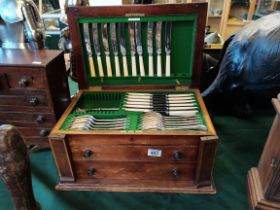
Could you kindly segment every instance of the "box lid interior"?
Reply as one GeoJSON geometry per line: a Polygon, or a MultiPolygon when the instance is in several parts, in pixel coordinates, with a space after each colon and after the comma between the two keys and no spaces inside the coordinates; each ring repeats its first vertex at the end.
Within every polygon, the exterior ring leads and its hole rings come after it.
{"type": "Polygon", "coordinates": [[[87,88],[90,86],[111,86],[134,85],[179,85],[196,87],[199,82],[199,72],[201,68],[202,52],[204,29],[205,24],[206,4],[174,4],[176,5],[122,6],[119,12],[112,12],[119,9],[115,7],[89,7],[85,8],[81,7],[68,9],[68,14],[71,37],[73,37],[73,47],[77,64],[80,88],[87,88]],[[145,76],[140,74],[140,62],[139,55],[136,50],[135,56],[136,58],[136,68],[137,74],[133,76],[132,69],[132,59],[129,24],[137,22],[141,22],[141,36],[145,76]],[[172,24],[171,33],[170,75],[166,75],[166,59],[165,42],[166,33],[165,26],[168,22],[172,24]],[[153,76],[149,75],[149,58],[147,42],[148,42],[148,23],[154,23],[153,34],[153,59],[153,76]],[[120,47],[120,30],[118,26],[124,22],[125,30],[125,40],[128,75],[124,75],[124,68],[123,57],[120,47]],[[104,24],[107,25],[108,40],[110,53],[109,55],[112,72],[112,77],[107,72],[107,66],[102,34],[104,24]],[[110,24],[116,23],[116,36],[118,53],[117,58],[119,62],[120,70],[119,77],[116,72],[116,64],[112,44],[110,24]],[[162,69],[161,71],[162,75],[158,75],[158,58],[156,42],[156,35],[157,31],[156,26],[157,22],[162,22],[161,39],[161,52],[160,57],[162,69]],[[100,48],[100,55],[104,76],[100,75],[100,65],[98,65],[98,54],[95,49],[93,27],[94,23],[98,25],[98,41],[100,48]],[[92,59],[95,75],[92,74],[89,57],[92,59]]]}

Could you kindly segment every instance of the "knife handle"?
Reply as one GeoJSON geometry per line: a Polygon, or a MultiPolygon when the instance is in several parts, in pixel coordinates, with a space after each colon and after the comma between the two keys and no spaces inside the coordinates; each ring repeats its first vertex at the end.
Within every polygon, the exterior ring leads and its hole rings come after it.
{"type": "Polygon", "coordinates": [[[107,55],[106,58],[107,74],[108,77],[112,77],[112,70],[111,65],[110,56],[107,55]]]}
{"type": "Polygon", "coordinates": [[[122,57],[123,63],[123,68],[124,76],[127,77],[128,77],[128,71],[127,58],[128,57],[124,56],[122,57]]]}
{"type": "Polygon", "coordinates": [[[145,76],[144,64],[143,57],[142,55],[139,55],[139,59],[140,69],[140,76],[145,76]]]}
{"type": "Polygon", "coordinates": [[[101,56],[99,56],[101,55],[97,56],[97,60],[98,64],[99,75],[100,77],[104,77],[104,73],[102,63],[101,56]]]}
{"type": "Polygon", "coordinates": [[[191,110],[189,111],[169,111],[168,115],[169,114],[171,116],[180,116],[187,117],[196,116],[196,113],[199,112],[195,110],[191,110]]]}
{"type": "Polygon", "coordinates": [[[88,57],[90,70],[91,77],[96,77],[96,74],[94,65],[92,56],[90,56],[88,57]]]}
{"type": "Polygon", "coordinates": [[[165,71],[166,77],[170,77],[170,54],[167,54],[166,57],[166,67],[165,71]]]}
{"type": "Polygon", "coordinates": [[[149,55],[149,76],[152,77],[154,76],[153,59],[153,56],[151,55],[149,55]]]}
{"type": "Polygon", "coordinates": [[[114,56],[115,62],[115,66],[116,76],[119,77],[120,77],[120,69],[119,60],[118,56],[114,56]]]}
{"type": "Polygon", "coordinates": [[[133,54],[131,57],[131,60],[132,64],[131,62],[132,66],[132,76],[136,76],[135,77],[137,76],[136,63],[136,58],[133,54]]]}
{"type": "Polygon", "coordinates": [[[162,75],[162,70],[161,59],[161,55],[157,55],[157,76],[161,77],[162,75]]]}

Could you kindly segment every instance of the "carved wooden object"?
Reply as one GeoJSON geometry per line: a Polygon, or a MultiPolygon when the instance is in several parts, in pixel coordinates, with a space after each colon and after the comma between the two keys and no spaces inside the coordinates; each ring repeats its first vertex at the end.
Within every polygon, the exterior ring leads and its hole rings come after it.
{"type": "Polygon", "coordinates": [[[6,185],[11,193],[14,202],[15,210],[40,210],[41,208],[39,204],[35,200],[32,188],[32,184],[30,166],[27,149],[21,136],[16,128],[10,125],[2,125],[0,128],[0,175],[6,185]]]}

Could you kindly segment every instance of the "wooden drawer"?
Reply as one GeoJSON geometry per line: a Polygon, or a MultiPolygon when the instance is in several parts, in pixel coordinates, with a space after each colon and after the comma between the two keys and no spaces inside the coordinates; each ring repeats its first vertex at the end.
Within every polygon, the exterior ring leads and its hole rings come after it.
{"type": "Polygon", "coordinates": [[[39,95],[36,91],[36,94],[32,94],[32,92],[30,92],[30,95],[0,95],[0,106],[4,105],[5,106],[9,106],[13,105],[18,106],[30,106],[37,107],[44,106],[48,106],[48,101],[44,92],[43,90],[39,95]]]}
{"type": "Polygon", "coordinates": [[[79,179],[101,179],[138,180],[164,180],[185,181],[189,181],[194,180],[194,173],[196,164],[195,162],[185,163],[174,163],[152,162],[129,162],[107,161],[75,161],[74,166],[76,170],[78,180],[79,179]]]}
{"type": "Polygon", "coordinates": [[[1,82],[2,83],[6,83],[9,89],[35,89],[42,89],[47,86],[46,85],[46,80],[44,75],[40,68],[25,68],[19,67],[21,68],[11,67],[0,68],[1,82]]]}
{"type": "Polygon", "coordinates": [[[28,126],[36,127],[43,126],[51,127],[55,122],[54,116],[50,114],[40,113],[35,113],[15,112],[1,112],[1,109],[0,111],[0,118],[2,123],[12,124],[15,126],[23,127],[28,126]]]}
{"type": "Polygon", "coordinates": [[[109,135],[105,134],[93,135],[78,135],[72,134],[67,137],[70,147],[78,147],[81,145],[90,147],[94,145],[139,145],[170,146],[174,146],[175,144],[178,146],[199,146],[200,140],[200,136],[184,135],[143,135],[141,134],[137,135],[133,134],[121,135],[109,135]]]}
{"type": "Polygon", "coordinates": [[[37,128],[27,127],[29,128],[23,127],[18,127],[19,130],[21,134],[25,137],[47,137],[51,130],[51,128],[37,128]]]}
{"type": "Polygon", "coordinates": [[[116,160],[121,161],[173,161],[177,162],[186,161],[197,161],[198,149],[199,148],[190,146],[153,146],[155,145],[145,146],[138,145],[130,146],[119,145],[109,146],[110,145],[104,146],[100,146],[96,145],[92,146],[80,144],[81,145],[73,146],[71,147],[72,157],[75,160],[81,160],[112,161],[116,160]]]}

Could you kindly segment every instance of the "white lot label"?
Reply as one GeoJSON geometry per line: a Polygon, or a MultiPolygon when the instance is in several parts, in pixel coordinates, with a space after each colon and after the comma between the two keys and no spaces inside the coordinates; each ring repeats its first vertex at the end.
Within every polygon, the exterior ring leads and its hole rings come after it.
{"type": "Polygon", "coordinates": [[[156,157],[161,157],[162,155],[162,151],[160,150],[152,149],[148,149],[147,155],[149,156],[156,157]]]}

